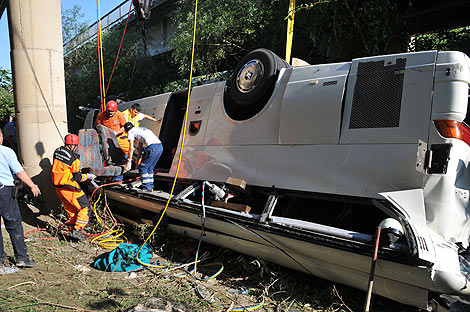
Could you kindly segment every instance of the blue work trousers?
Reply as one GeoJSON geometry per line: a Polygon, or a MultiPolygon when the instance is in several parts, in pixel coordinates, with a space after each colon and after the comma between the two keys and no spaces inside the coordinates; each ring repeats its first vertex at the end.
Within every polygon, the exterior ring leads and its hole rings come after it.
{"type": "MultiPolygon", "coordinates": [[[[24,239],[24,234],[22,224],[22,220],[17,201],[13,196],[14,190],[14,186],[5,186],[0,189],[0,215],[3,219],[6,231],[8,232],[13,248],[16,262],[29,260],[29,257],[27,253],[27,248],[24,239]]],[[[3,262],[7,256],[4,250],[3,238],[0,230],[0,261],[3,262]]]]}
{"type": "Polygon", "coordinates": [[[162,144],[151,144],[143,150],[142,154],[145,155],[138,167],[139,171],[142,181],[142,188],[145,190],[153,190],[154,184],[154,170],[157,163],[162,153],[163,149],[162,144]]]}
{"type": "MultiPolygon", "coordinates": [[[[113,177],[112,182],[118,182],[123,181],[123,176],[122,174],[120,175],[114,176],[114,179],[113,177]]],[[[128,158],[128,157],[125,153],[124,155],[124,159],[127,160],[128,158]]]]}

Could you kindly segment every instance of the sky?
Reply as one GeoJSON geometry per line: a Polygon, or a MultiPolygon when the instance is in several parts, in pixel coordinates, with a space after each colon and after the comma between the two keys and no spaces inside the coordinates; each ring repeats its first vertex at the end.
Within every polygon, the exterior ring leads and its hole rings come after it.
{"type": "MultiPolygon", "coordinates": [[[[11,69],[10,58],[10,48],[8,27],[7,12],[5,11],[2,16],[0,22],[0,67],[6,69],[11,69]]],[[[62,11],[72,8],[76,4],[81,7],[81,11],[84,16],[83,21],[90,25],[96,21],[97,4],[97,0],[61,0],[62,11]]],[[[130,0],[99,0],[101,17],[122,3],[132,1],[130,0]]]]}

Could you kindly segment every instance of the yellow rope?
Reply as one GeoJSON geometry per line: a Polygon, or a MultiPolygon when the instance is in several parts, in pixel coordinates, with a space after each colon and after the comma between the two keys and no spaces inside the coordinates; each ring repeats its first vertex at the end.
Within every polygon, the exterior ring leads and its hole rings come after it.
{"type": "Polygon", "coordinates": [[[98,215],[96,211],[96,206],[99,201],[101,197],[101,191],[97,200],[96,200],[93,206],[93,211],[98,222],[101,223],[102,223],[102,222],[98,215]]]}
{"type": "MultiPolygon", "coordinates": [[[[141,264],[145,266],[157,268],[161,268],[161,265],[155,265],[141,262],[139,258],[139,254],[143,247],[148,241],[152,236],[158,227],[162,219],[165,214],[171,200],[173,194],[177,179],[180,167],[184,146],[188,113],[189,111],[189,104],[191,91],[194,60],[195,42],[196,39],[197,11],[198,0],[195,0],[194,23],[192,44],[192,48],[190,69],[190,73],[186,109],[183,127],[183,131],[182,142],[180,151],[179,155],[178,164],[170,194],[167,201],[164,209],[157,223],[149,235],[139,249],[136,256],[136,260],[141,264]]],[[[256,305],[248,308],[242,308],[228,309],[234,311],[252,311],[257,309],[264,305],[264,296],[262,301],[256,305]]],[[[227,308],[216,305],[209,301],[212,306],[219,309],[225,310],[227,308]]],[[[207,280],[214,278],[223,270],[219,270],[217,274],[214,275],[207,280]]],[[[194,268],[190,274],[192,275],[196,270],[196,263],[194,268]]]]}
{"type": "MultiPolygon", "coordinates": [[[[90,242],[96,244],[99,246],[106,249],[114,249],[122,243],[127,242],[127,238],[123,235],[125,230],[117,229],[99,235],[95,237],[90,242]],[[121,237],[123,238],[118,238],[121,237]]],[[[96,206],[99,201],[101,197],[101,191],[98,198],[95,202],[93,206],[93,211],[98,222],[103,225],[103,229],[108,229],[105,223],[100,219],[96,210],[96,206]]],[[[105,199],[105,205],[107,208],[106,197],[105,199]]]]}
{"type": "Polygon", "coordinates": [[[291,54],[293,38],[294,21],[295,13],[295,0],[290,0],[288,17],[287,30],[286,50],[286,54],[285,61],[290,64],[291,58],[291,54]]]}
{"type": "Polygon", "coordinates": [[[154,233],[158,227],[168,207],[173,194],[177,179],[180,167],[184,146],[186,130],[187,119],[189,110],[189,103],[191,91],[194,59],[195,44],[196,36],[197,9],[198,0],[195,1],[194,22],[192,48],[190,71],[188,91],[186,109],[183,127],[183,131],[182,142],[180,151],[179,155],[178,164],[170,194],[167,201],[164,209],[157,223],[152,231],[144,242],[139,249],[137,254],[136,259],[140,264],[151,267],[159,267],[153,265],[144,263],[140,261],[139,256],[140,251],[154,233]]]}
{"type": "Polygon", "coordinates": [[[113,230],[113,231],[106,233],[104,233],[94,238],[93,238],[91,242],[96,244],[103,248],[108,249],[113,249],[119,246],[122,242],[127,242],[127,238],[124,236],[122,236],[124,234],[124,230],[113,230]],[[110,235],[114,233],[118,233],[112,236],[110,235]],[[122,237],[123,238],[119,239],[118,239],[121,235],[122,237]]]}
{"type": "Polygon", "coordinates": [[[101,21],[100,4],[100,0],[98,0],[98,13],[99,19],[98,17],[99,33],[99,41],[98,39],[99,44],[99,48],[101,57],[100,61],[101,61],[102,80],[103,96],[103,105],[105,108],[106,110],[106,93],[104,79],[105,81],[104,74],[103,54],[102,47],[102,32],[101,21]]]}

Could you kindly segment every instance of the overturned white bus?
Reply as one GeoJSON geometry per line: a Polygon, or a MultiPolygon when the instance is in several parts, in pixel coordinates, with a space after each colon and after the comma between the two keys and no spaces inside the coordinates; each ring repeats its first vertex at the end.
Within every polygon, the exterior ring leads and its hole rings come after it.
{"type": "MultiPolygon", "coordinates": [[[[470,130],[466,124],[470,75],[470,59],[463,53],[434,51],[367,57],[343,63],[291,67],[267,49],[259,49],[250,53],[241,61],[229,83],[221,82],[192,88],[185,141],[177,191],[173,195],[166,217],[170,229],[197,239],[200,234],[200,214],[205,210],[205,241],[264,259],[317,276],[361,289],[367,288],[375,228],[381,223],[387,239],[382,242],[375,277],[375,293],[426,310],[436,310],[441,294],[469,295],[470,291],[469,278],[460,265],[468,251],[470,230],[469,190],[470,130]],[[201,195],[202,181],[208,181],[204,204],[201,195]]],[[[161,212],[170,193],[169,181],[175,176],[186,109],[186,91],[158,95],[140,100],[144,113],[163,118],[163,122],[152,126],[163,142],[164,152],[159,162],[154,193],[145,193],[123,186],[108,187],[106,191],[117,214],[132,218],[138,206],[140,217],[161,212]]]]}

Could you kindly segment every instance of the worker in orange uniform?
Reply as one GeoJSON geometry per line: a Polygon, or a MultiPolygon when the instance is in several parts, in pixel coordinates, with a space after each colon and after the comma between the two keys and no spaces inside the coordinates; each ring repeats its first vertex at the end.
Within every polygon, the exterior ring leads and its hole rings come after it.
{"type": "MultiPolygon", "coordinates": [[[[124,133],[124,125],[127,121],[123,114],[117,110],[117,103],[113,100],[111,100],[107,103],[105,112],[100,112],[97,117],[96,123],[101,124],[106,127],[114,131],[120,146],[123,152],[127,155],[129,150],[129,144],[126,133],[124,133]]],[[[113,178],[113,182],[118,182],[123,180],[123,175],[118,175],[113,178]]]]}
{"type": "Polygon", "coordinates": [[[64,206],[69,218],[68,223],[72,230],[71,237],[80,240],[85,238],[82,233],[83,229],[87,225],[89,218],[89,210],[90,204],[86,195],[82,190],[79,183],[88,180],[93,180],[96,176],[90,173],[86,174],[81,172],[79,168],[80,164],[79,155],[75,152],[80,142],[79,136],[72,134],[68,134],[65,138],[65,145],[56,149],[53,156],[52,178],[57,194],[64,206]]]}
{"type": "Polygon", "coordinates": [[[111,99],[107,104],[105,112],[100,112],[97,117],[96,123],[101,124],[114,131],[119,143],[121,148],[125,154],[128,154],[129,147],[129,143],[126,136],[128,135],[124,134],[124,130],[123,126],[127,121],[123,114],[117,110],[117,103],[111,99]]]}

